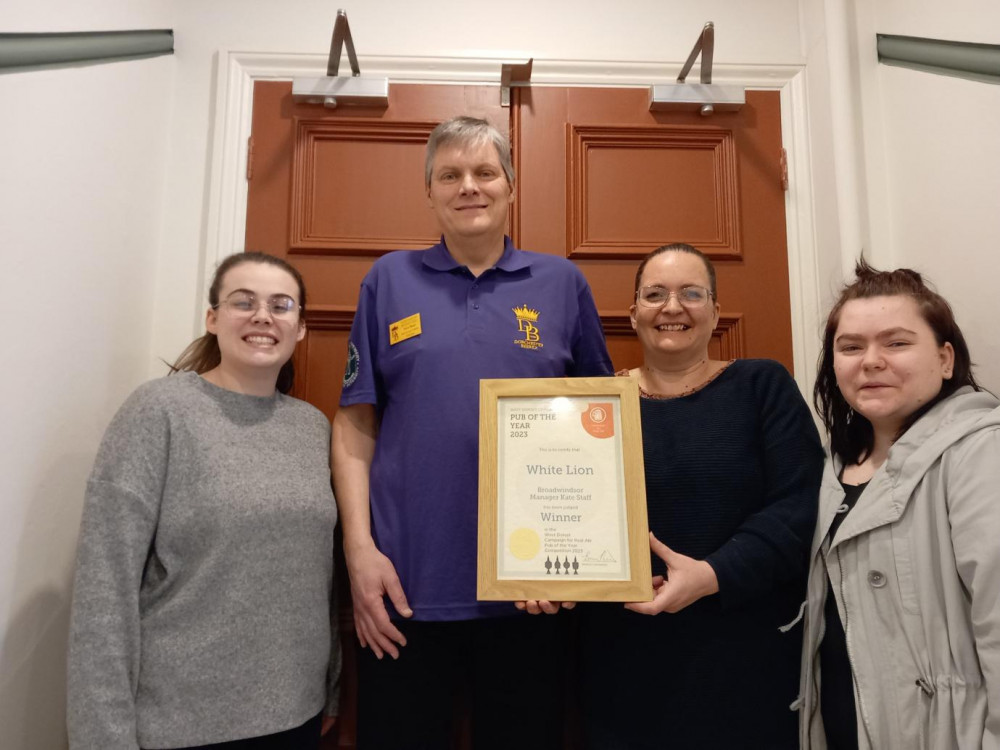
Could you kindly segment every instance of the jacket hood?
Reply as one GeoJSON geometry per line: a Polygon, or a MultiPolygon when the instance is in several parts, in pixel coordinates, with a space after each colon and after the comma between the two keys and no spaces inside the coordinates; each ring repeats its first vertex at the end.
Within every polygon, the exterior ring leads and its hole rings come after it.
{"type": "Polygon", "coordinates": [[[965,386],[935,406],[905,433],[890,449],[885,468],[893,489],[893,504],[904,504],[927,471],[941,456],[952,445],[981,430],[1000,427],[1000,401],[990,393],[983,391],[974,391],[970,386],[965,386]]]}

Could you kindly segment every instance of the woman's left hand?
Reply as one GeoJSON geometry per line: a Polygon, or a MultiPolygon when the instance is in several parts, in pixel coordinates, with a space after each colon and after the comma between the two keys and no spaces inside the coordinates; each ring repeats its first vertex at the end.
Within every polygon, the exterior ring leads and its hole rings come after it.
{"type": "Polygon", "coordinates": [[[639,613],[653,615],[663,612],[676,613],[701,598],[719,592],[718,582],[714,569],[705,560],[698,560],[675,552],[661,542],[650,531],[650,547],[667,565],[667,575],[662,578],[658,576],[653,578],[654,592],[654,599],[650,602],[627,603],[624,607],[639,613]]]}

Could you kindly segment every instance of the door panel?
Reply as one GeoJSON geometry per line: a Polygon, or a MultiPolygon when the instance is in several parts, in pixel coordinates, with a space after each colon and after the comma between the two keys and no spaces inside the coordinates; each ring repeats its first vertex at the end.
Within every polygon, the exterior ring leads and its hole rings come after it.
{"type": "Polygon", "coordinates": [[[310,252],[322,255],[378,255],[396,249],[420,249],[437,242],[438,233],[423,192],[424,147],[435,122],[417,123],[372,121],[318,120],[296,118],[295,151],[291,187],[291,233],[289,244],[292,253],[310,252]]]}

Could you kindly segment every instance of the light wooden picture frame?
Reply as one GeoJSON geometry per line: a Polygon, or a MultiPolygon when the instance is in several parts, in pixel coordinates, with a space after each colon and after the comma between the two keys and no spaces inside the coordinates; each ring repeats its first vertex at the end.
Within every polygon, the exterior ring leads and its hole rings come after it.
{"type": "Polygon", "coordinates": [[[652,591],[638,387],[633,379],[621,377],[498,379],[480,381],[479,514],[477,594],[479,600],[650,601],[652,591]]]}

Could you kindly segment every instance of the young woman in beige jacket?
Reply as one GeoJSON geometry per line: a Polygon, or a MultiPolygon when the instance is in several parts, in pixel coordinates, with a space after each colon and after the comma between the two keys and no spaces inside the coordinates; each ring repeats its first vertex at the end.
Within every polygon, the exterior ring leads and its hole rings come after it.
{"type": "Polygon", "coordinates": [[[828,319],[814,398],[831,438],[811,556],[799,701],[801,746],[808,750],[845,747],[887,749],[1000,748],[1000,506],[1000,409],[996,398],[980,389],[972,375],[969,351],[948,304],[912,270],[877,272],[862,261],[857,265],[857,280],[843,291],[828,319]]]}

